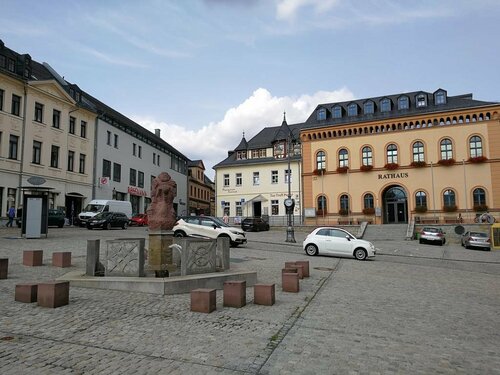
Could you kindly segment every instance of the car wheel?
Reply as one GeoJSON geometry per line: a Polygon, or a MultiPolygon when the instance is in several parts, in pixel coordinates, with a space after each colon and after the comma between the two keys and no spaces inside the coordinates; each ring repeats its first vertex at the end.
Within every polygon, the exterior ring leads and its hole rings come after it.
{"type": "Polygon", "coordinates": [[[126,221],[124,224],[123,222],[122,229],[127,229],[128,225],[126,221]]]}
{"type": "Polygon", "coordinates": [[[305,248],[306,255],[313,256],[317,255],[318,251],[318,249],[316,245],[312,244],[308,244],[305,248]]]}
{"type": "Polygon", "coordinates": [[[186,237],[186,233],[185,233],[182,231],[177,231],[174,233],[174,237],[186,237]]]}
{"type": "Polygon", "coordinates": [[[443,245],[446,244],[446,239],[443,239],[443,245]]]}
{"type": "Polygon", "coordinates": [[[466,244],[464,244],[465,248],[466,249],[470,249],[470,246],[466,244]]]}
{"type": "Polygon", "coordinates": [[[92,230],[94,228],[90,227],[87,227],[88,230],[92,230]]]}
{"type": "Polygon", "coordinates": [[[106,229],[109,230],[113,227],[112,226],[111,223],[107,223],[106,225],[106,229]]]}
{"type": "Polygon", "coordinates": [[[461,242],[461,246],[464,247],[465,247],[463,240],[461,242]]]}
{"type": "Polygon", "coordinates": [[[365,260],[367,258],[367,254],[365,249],[359,248],[354,250],[354,257],[358,260],[365,260]]]}
{"type": "Polygon", "coordinates": [[[420,238],[419,241],[420,244],[423,244],[424,240],[423,242],[423,239],[420,238]]]}

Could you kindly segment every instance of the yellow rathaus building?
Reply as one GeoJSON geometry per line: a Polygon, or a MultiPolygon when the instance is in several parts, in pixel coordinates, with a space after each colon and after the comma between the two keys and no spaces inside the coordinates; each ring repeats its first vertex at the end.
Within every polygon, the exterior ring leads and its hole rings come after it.
{"type": "Polygon", "coordinates": [[[439,89],[434,92],[421,91],[336,103],[319,104],[301,127],[303,203],[305,224],[356,224],[363,221],[376,224],[406,223],[413,219],[417,223],[437,223],[472,222],[482,213],[486,212],[500,220],[500,103],[474,100],[472,94],[449,96],[446,90],[439,89]]]}
{"type": "Polygon", "coordinates": [[[290,167],[280,150],[287,149],[284,127],[267,127],[247,142],[244,138],[235,150],[229,152],[228,158],[216,165],[217,216],[268,216],[271,224],[281,224],[285,215],[283,202],[287,195],[287,170],[298,177],[291,180],[291,194],[296,203],[294,211],[295,224],[316,225],[341,225],[365,222],[374,224],[405,223],[470,223],[486,212],[500,221],[500,103],[475,100],[472,94],[449,96],[446,90],[439,89],[434,92],[417,91],[335,103],[319,104],[305,122],[291,125],[288,129],[293,136],[293,150],[290,167]]]}

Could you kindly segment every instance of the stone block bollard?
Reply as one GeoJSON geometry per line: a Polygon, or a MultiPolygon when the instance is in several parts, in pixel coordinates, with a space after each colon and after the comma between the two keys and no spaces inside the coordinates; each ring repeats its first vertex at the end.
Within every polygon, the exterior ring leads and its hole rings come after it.
{"type": "Polygon", "coordinates": [[[26,303],[31,303],[37,301],[37,294],[38,284],[36,283],[24,283],[20,284],[16,284],[15,289],[15,301],[26,303]]]}
{"type": "Polygon", "coordinates": [[[246,281],[226,281],[223,285],[223,306],[240,308],[246,305],[246,281]]]}
{"type": "Polygon", "coordinates": [[[0,279],[7,279],[8,275],[8,258],[0,258],[0,279]]]}
{"type": "Polygon", "coordinates": [[[190,294],[191,300],[191,306],[190,310],[194,312],[210,313],[216,309],[216,289],[211,289],[201,288],[192,290],[190,294]]]}
{"type": "Polygon", "coordinates": [[[42,307],[56,308],[61,306],[68,305],[69,301],[69,282],[65,281],[50,281],[52,282],[38,283],[37,304],[42,307]]]}
{"type": "Polygon", "coordinates": [[[275,284],[254,284],[254,304],[270,306],[275,304],[275,284]]]}
{"type": "Polygon", "coordinates": [[[282,290],[285,292],[291,292],[295,293],[299,292],[300,289],[299,284],[299,277],[298,273],[282,273],[282,290]]]}
{"type": "Polygon", "coordinates": [[[71,265],[71,252],[54,252],[52,255],[52,265],[56,267],[70,267],[71,265]]]}
{"type": "Polygon", "coordinates": [[[42,266],[43,260],[43,250],[26,250],[24,251],[23,252],[23,265],[28,266],[42,266]]]}

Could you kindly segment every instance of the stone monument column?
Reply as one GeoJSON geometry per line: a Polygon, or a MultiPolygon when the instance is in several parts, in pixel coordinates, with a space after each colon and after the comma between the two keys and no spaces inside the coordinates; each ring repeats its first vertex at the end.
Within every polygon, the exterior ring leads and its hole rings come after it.
{"type": "Polygon", "coordinates": [[[162,171],[152,183],[151,203],[147,211],[148,218],[149,240],[149,254],[148,258],[150,269],[155,271],[156,277],[168,277],[170,272],[176,270],[179,266],[173,263],[172,249],[170,247],[173,243],[173,233],[172,229],[176,221],[176,215],[173,206],[173,201],[177,193],[177,186],[168,173],[162,171]]]}

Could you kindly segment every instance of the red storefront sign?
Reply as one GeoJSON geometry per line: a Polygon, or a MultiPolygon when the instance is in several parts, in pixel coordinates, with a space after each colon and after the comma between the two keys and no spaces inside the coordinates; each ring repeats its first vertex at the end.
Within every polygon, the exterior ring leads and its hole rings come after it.
{"type": "Polygon", "coordinates": [[[128,193],[132,195],[143,196],[147,197],[147,192],[144,190],[136,187],[130,186],[128,188],[128,193]]]}

